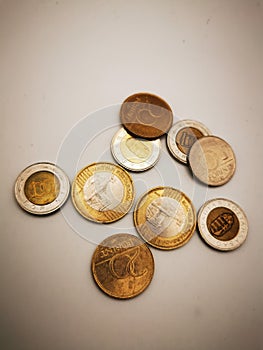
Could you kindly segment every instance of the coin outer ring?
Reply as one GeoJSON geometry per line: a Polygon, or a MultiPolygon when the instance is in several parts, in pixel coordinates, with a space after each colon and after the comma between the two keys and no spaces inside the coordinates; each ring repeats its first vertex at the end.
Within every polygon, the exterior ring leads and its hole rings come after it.
{"type": "Polygon", "coordinates": [[[52,163],[46,162],[41,163],[37,163],[33,164],[26,168],[19,174],[15,183],[15,196],[18,203],[24,210],[32,214],[40,215],[44,215],[49,214],[57,210],[64,204],[68,197],[70,189],[70,185],[69,180],[67,176],[61,168],[56,165],[52,163]],[[37,205],[29,201],[25,195],[24,189],[26,181],[29,177],[35,173],[42,171],[47,171],[55,175],[59,181],[60,185],[60,190],[58,195],[54,201],[48,204],[42,205],[37,205]]]}
{"type": "Polygon", "coordinates": [[[145,242],[139,238],[133,235],[126,233],[127,234],[122,234],[118,233],[107,238],[100,243],[95,250],[92,257],[91,269],[93,278],[101,290],[106,294],[114,298],[119,299],[130,299],[137,296],[146,290],[150,284],[153,278],[154,274],[155,266],[153,254],[145,242]],[[147,251],[152,262],[152,272],[146,286],[143,286],[143,288],[135,293],[126,296],[122,296],[115,294],[108,289],[107,290],[99,280],[97,276],[95,262],[96,255],[98,252],[100,247],[105,245],[105,244],[109,239],[114,238],[121,235],[124,235],[137,241],[139,246],[144,246],[147,251]]]}
{"type": "Polygon", "coordinates": [[[71,197],[74,207],[78,211],[80,215],[89,220],[98,223],[111,223],[119,220],[128,213],[131,208],[132,207],[135,195],[135,191],[132,177],[130,175],[127,171],[120,166],[109,162],[101,162],[99,163],[92,163],[85,167],[80,170],[75,177],[72,184],[71,193],[71,197]],[[123,179],[120,179],[123,185],[126,194],[125,199],[126,204],[121,203],[115,208],[106,212],[101,212],[91,207],[87,204],[83,205],[86,201],[84,199],[76,198],[76,192],[78,197],[79,197],[82,190],[81,186],[77,185],[76,181],[81,173],[86,170],[89,174],[91,176],[96,173],[96,170],[99,170],[100,166],[102,167],[109,167],[109,172],[111,167],[113,175],[115,171],[122,172],[126,178],[130,182],[125,184],[123,179]],[[95,171],[89,170],[93,167],[96,167],[95,171]],[[124,186],[128,184],[130,188],[128,189],[124,186]],[[95,218],[101,216],[100,220],[95,218]]]}
{"type": "Polygon", "coordinates": [[[200,209],[198,215],[198,228],[201,235],[205,242],[209,245],[215,249],[223,251],[228,251],[236,249],[243,244],[247,237],[248,231],[248,221],[246,216],[244,212],[239,205],[232,201],[227,199],[220,198],[216,198],[209,201],[204,204],[200,209]],[[232,239],[228,241],[222,241],[218,240],[212,236],[208,229],[207,224],[207,219],[209,215],[212,210],[219,207],[224,207],[234,212],[237,217],[239,221],[239,230],[236,236],[232,239]]]}
{"type": "MultiPolygon", "coordinates": [[[[190,152],[188,158],[190,167],[192,171],[196,178],[200,180],[203,183],[209,186],[215,187],[224,185],[225,184],[231,180],[235,173],[236,167],[236,157],[234,152],[230,144],[223,139],[219,137],[211,135],[209,135],[201,138],[195,142],[190,150],[190,152]],[[195,159],[194,153],[201,148],[202,148],[201,144],[206,141],[209,140],[207,139],[216,141],[221,143],[221,145],[218,145],[219,149],[222,145],[224,145],[228,148],[228,152],[231,153],[233,163],[233,167],[232,169],[225,178],[221,180],[217,178],[216,179],[215,181],[207,180],[202,176],[197,175],[198,165],[200,163],[200,159],[198,162],[195,159]]],[[[207,178],[208,176],[208,168],[206,172],[207,178]]],[[[197,153],[198,156],[200,156],[200,152],[199,154],[197,153]]]]}
{"type": "Polygon", "coordinates": [[[174,157],[179,161],[185,164],[187,164],[188,160],[188,156],[179,149],[176,142],[176,137],[180,130],[181,130],[188,127],[192,127],[200,131],[203,135],[203,136],[207,136],[211,135],[211,131],[203,124],[194,120],[186,119],[187,120],[183,120],[179,121],[172,126],[167,135],[167,144],[168,148],[174,157]]]}
{"type": "MultiPolygon", "coordinates": [[[[129,135],[124,128],[121,128],[114,136],[111,143],[111,151],[114,158],[118,164],[119,164],[128,170],[136,172],[144,171],[149,169],[153,167],[158,161],[160,157],[160,153],[161,149],[160,141],[159,139],[153,140],[146,140],[138,138],[138,140],[144,141],[151,142],[153,148],[151,156],[145,161],[137,164],[130,161],[125,157],[124,156],[121,151],[121,144],[122,140],[127,134],[129,135]]],[[[131,134],[130,137],[134,138],[131,134]]]]}
{"type": "MultiPolygon", "coordinates": [[[[138,200],[134,210],[134,215],[133,215],[135,227],[141,238],[148,244],[154,247],[155,248],[162,250],[172,250],[180,247],[186,244],[192,237],[195,231],[196,227],[196,211],[191,200],[189,198],[185,193],[172,187],[167,186],[165,187],[159,186],[161,187],[156,187],[151,189],[142,195],[141,196],[138,200]],[[193,224],[191,228],[188,233],[186,233],[181,237],[176,238],[176,236],[172,239],[173,243],[169,245],[163,246],[156,244],[151,241],[146,240],[143,234],[139,228],[139,223],[137,219],[137,212],[139,211],[141,204],[142,201],[152,192],[158,191],[159,190],[170,190],[178,192],[179,195],[183,196],[184,199],[188,202],[193,214],[193,219],[192,217],[193,224]]],[[[178,234],[179,237],[183,234],[178,234]]]]}

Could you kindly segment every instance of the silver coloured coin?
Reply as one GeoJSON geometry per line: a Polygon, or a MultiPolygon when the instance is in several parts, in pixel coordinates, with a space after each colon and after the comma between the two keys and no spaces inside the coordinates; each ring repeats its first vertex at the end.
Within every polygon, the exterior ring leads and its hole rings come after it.
{"type": "Polygon", "coordinates": [[[42,215],[49,214],[59,209],[64,204],[68,197],[70,189],[70,184],[67,176],[64,171],[54,164],[46,162],[41,163],[36,163],[31,165],[23,170],[16,179],[14,191],[15,191],[15,197],[19,205],[27,212],[38,215],[42,215]]]}
{"type": "Polygon", "coordinates": [[[224,251],[234,250],[243,244],[247,237],[248,231],[248,222],[244,211],[234,202],[231,200],[220,198],[210,200],[203,205],[199,211],[198,218],[198,226],[200,234],[206,243],[212,247],[219,250],[224,251]]]}
{"type": "Polygon", "coordinates": [[[187,120],[181,120],[174,124],[169,131],[167,135],[167,145],[172,155],[179,161],[187,165],[188,154],[192,146],[197,139],[211,134],[210,130],[206,126],[201,123],[197,121],[191,120],[185,119],[187,120]]]}
{"type": "Polygon", "coordinates": [[[146,140],[134,137],[128,134],[124,128],[121,128],[114,136],[111,143],[111,151],[114,158],[116,162],[128,170],[138,172],[146,170],[154,166],[157,162],[160,156],[160,152],[161,148],[159,139],[153,140],[146,140]]]}

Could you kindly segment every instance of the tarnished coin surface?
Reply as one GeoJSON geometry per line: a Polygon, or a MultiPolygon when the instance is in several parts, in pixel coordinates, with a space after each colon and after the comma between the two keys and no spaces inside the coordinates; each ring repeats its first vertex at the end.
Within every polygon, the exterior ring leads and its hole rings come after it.
{"type": "Polygon", "coordinates": [[[146,170],[154,166],[157,162],[159,158],[160,154],[160,140],[151,140],[139,139],[134,137],[127,133],[125,129],[121,128],[114,136],[111,143],[111,151],[113,156],[118,163],[125,168],[129,170],[138,172],[146,170]]]}
{"type": "Polygon", "coordinates": [[[126,129],[132,134],[136,136],[148,139],[152,139],[157,138],[168,132],[172,124],[173,116],[171,108],[164,100],[157,96],[149,93],[137,93],[125,99],[121,107],[120,114],[121,122],[126,129]]]}
{"type": "Polygon", "coordinates": [[[96,283],[106,294],[116,298],[125,299],[134,297],[141,293],[147,288],[151,281],[154,273],[154,260],[151,252],[147,245],[138,238],[130,234],[120,233],[122,234],[116,234],[105,239],[96,249],[92,258],[92,273],[96,283]]]}
{"type": "Polygon", "coordinates": [[[205,242],[214,248],[223,251],[234,250],[244,243],[247,237],[248,231],[248,222],[245,213],[237,204],[230,200],[219,198],[217,199],[213,199],[205,203],[201,208],[198,215],[198,228],[201,235],[205,242]]]}
{"type": "Polygon", "coordinates": [[[79,213],[87,219],[100,223],[108,223],[116,221],[123,217],[128,212],[132,205],[134,197],[134,188],[131,176],[123,169],[121,167],[111,163],[103,162],[91,164],[79,171],[74,180],[72,186],[72,200],[75,207],[79,213]]]}
{"type": "Polygon", "coordinates": [[[42,215],[49,214],[60,208],[68,198],[70,187],[69,181],[67,176],[57,165],[46,162],[41,163],[36,163],[29,166],[20,173],[15,183],[15,196],[18,203],[24,210],[33,214],[42,215]]]}
{"type": "Polygon", "coordinates": [[[222,185],[226,183],[231,179],[234,174],[236,167],[236,162],[234,153],[231,147],[227,142],[220,138],[215,136],[206,136],[201,138],[194,143],[190,150],[189,157],[188,157],[190,166],[194,175],[202,182],[208,185],[213,186],[218,186],[222,185]]]}
{"type": "Polygon", "coordinates": [[[136,229],[142,238],[149,244],[159,249],[168,250],[177,248],[187,243],[194,233],[196,225],[196,214],[193,205],[188,197],[182,192],[176,189],[169,187],[156,187],[145,193],[137,203],[134,213],[134,221],[136,229]]]}
{"type": "Polygon", "coordinates": [[[187,164],[187,159],[191,148],[195,141],[204,136],[207,136],[211,134],[210,130],[206,126],[201,123],[197,121],[186,119],[188,120],[181,120],[174,124],[169,131],[167,135],[167,145],[171,153],[176,159],[185,164],[187,164]]]}

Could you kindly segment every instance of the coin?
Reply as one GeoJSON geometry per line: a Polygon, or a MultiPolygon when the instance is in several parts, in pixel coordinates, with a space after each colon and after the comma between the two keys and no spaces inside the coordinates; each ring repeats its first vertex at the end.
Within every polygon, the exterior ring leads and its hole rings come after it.
{"type": "Polygon", "coordinates": [[[194,233],[196,225],[196,215],[195,210],[189,198],[182,192],[171,187],[156,187],[147,192],[141,197],[136,206],[134,213],[134,223],[137,230],[141,237],[148,243],[154,247],[165,250],[175,249],[187,243],[194,233]]]}
{"type": "Polygon", "coordinates": [[[148,139],[152,139],[157,138],[168,132],[172,124],[173,116],[171,108],[164,100],[157,96],[152,94],[146,93],[137,93],[133,95],[126,98],[121,107],[120,114],[121,122],[128,132],[136,136],[148,139]]]}
{"type": "Polygon", "coordinates": [[[215,136],[206,136],[201,138],[194,143],[191,149],[188,157],[190,166],[194,175],[202,182],[208,185],[213,186],[218,186],[222,185],[226,183],[231,179],[234,174],[236,166],[236,162],[234,153],[231,147],[227,142],[220,138],[215,136]]]}
{"type": "Polygon", "coordinates": [[[172,126],[167,135],[167,145],[171,153],[176,159],[185,164],[186,165],[189,152],[192,146],[196,140],[204,136],[210,135],[211,133],[207,127],[201,123],[197,121],[191,120],[180,120],[172,126]]]}
{"type": "Polygon", "coordinates": [[[120,219],[128,212],[132,205],[134,197],[134,188],[131,176],[123,169],[121,167],[111,163],[103,162],[91,164],[79,171],[74,180],[72,186],[72,200],[75,207],[80,214],[87,219],[93,221],[100,223],[109,223],[120,219]]]}
{"type": "Polygon", "coordinates": [[[43,163],[35,163],[24,169],[17,178],[15,184],[15,196],[18,203],[23,209],[30,213],[40,215],[49,214],[60,208],[65,202],[69,194],[70,184],[67,175],[55,164],[45,162],[43,163]]]}
{"type": "Polygon", "coordinates": [[[141,293],[147,288],[151,281],[154,273],[154,260],[151,252],[147,245],[138,238],[130,234],[120,233],[122,234],[116,234],[105,239],[96,249],[92,258],[92,273],[95,281],[100,288],[107,294],[116,298],[125,299],[134,297],[141,293]]]}
{"type": "Polygon", "coordinates": [[[198,225],[199,231],[202,237],[207,244],[216,249],[224,251],[234,250],[244,243],[247,237],[248,231],[248,222],[245,214],[239,205],[230,200],[221,198],[213,199],[205,203],[201,208],[198,215],[198,225]]]}
{"type": "Polygon", "coordinates": [[[111,151],[114,158],[120,165],[129,170],[138,172],[146,170],[154,166],[157,162],[159,158],[160,154],[160,140],[148,140],[135,138],[127,133],[124,128],[121,128],[114,136],[111,143],[111,151]]]}

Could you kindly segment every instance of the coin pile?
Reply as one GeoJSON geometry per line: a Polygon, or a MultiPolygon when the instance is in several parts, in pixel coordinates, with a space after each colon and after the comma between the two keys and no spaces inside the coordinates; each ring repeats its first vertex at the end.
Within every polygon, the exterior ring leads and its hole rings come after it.
{"type": "MultiPolygon", "coordinates": [[[[181,120],[173,125],[173,114],[170,106],[158,96],[147,93],[137,93],[127,98],[123,103],[120,110],[120,119],[122,126],[112,139],[111,152],[118,165],[108,162],[102,162],[89,164],[77,173],[72,183],[71,196],[74,207],[85,219],[99,223],[112,223],[122,218],[131,209],[134,199],[134,185],[130,171],[136,172],[148,170],[156,164],[160,156],[160,137],[167,133],[167,145],[171,155],[183,164],[188,164],[195,177],[204,184],[211,186],[221,186],[228,182],[234,174],[236,166],[235,155],[230,145],[222,139],[212,135],[209,129],[201,123],[193,120],[181,120]]],[[[159,186],[151,189],[142,195],[136,204],[133,217],[136,230],[141,238],[126,233],[116,234],[107,238],[98,245],[92,257],[91,269],[95,282],[105,293],[113,297],[123,299],[131,298],[143,292],[151,282],[154,272],[154,259],[148,245],[163,250],[175,249],[186,244],[194,234],[197,224],[200,235],[209,246],[222,251],[235,250],[245,241],[248,231],[248,224],[245,213],[238,205],[229,199],[219,198],[208,201],[200,208],[197,219],[195,209],[188,196],[176,188],[159,186]]],[[[49,163],[37,163],[28,167],[20,173],[15,184],[15,197],[22,208],[32,214],[42,215],[54,212],[64,204],[69,194],[70,184],[67,176],[57,165],[49,163]]]]}

